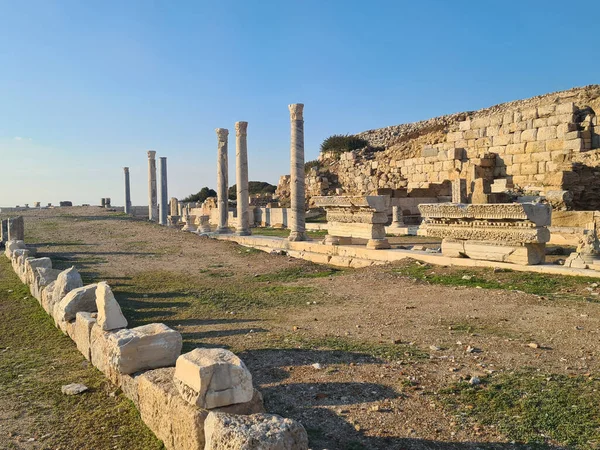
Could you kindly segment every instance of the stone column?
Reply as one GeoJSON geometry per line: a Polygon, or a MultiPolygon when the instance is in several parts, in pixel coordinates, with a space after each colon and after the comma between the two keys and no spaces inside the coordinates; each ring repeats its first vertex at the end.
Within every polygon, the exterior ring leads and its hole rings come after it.
{"type": "Polygon", "coordinates": [[[167,225],[168,207],[168,196],[167,173],[167,157],[160,157],[160,179],[161,183],[160,196],[159,223],[166,226],[167,225]]]}
{"type": "Polygon", "coordinates": [[[291,127],[291,218],[290,231],[289,241],[303,241],[307,239],[305,228],[305,198],[304,137],[303,104],[289,104],[291,127]]]}
{"type": "Polygon", "coordinates": [[[248,166],[247,157],[247,122],[236,122],[235,126],[236,130],[236,177],[237,199],[237,234],[243,236],[250,235],[249,212],[248,166]]]}
{"type": "Polygon", "coordinates": [[[124,212],[127,214],[131,214],[131,203],[130,182],[130,178],[129,169],[128,167],[124,167],[125,187],[125,199],[124,212]]]}
{"type": "Polygon", "coordinates": [[[8,221],[7,219],[3,219],[0,223],[0,242],[6,242],[8,239],[8,221]]]}
{"type": "Polygon", "coordinates": [[[103,209],[106,205],[106,198],[101,198],[101,206],[103,209]]]}
{"type": "Polygon", "coordinates": [[[147,152],[148,158],[148,180],[149,220],[152,221],[157,221],[158,217],[157,191],[156,168],[156,162],[155,158],[156,152],[151,150],[147,152]]]}
{"type": "Polygon", "coordinates": [[[391,226],[396,228],[405,227],[405,225],[403,219],[403,215],[402,208],[399,206],[393,206],[392,209],[392,224],[391,226]]]}
{"type": "Polygon", "coordinates": [[[217,229],[217,233],[225,233],[229,232],[228,226],[228,130],[223,128],[217,128],[216,132],[218,139],[217,179],[217,195],[219,219],[217,229]]]}

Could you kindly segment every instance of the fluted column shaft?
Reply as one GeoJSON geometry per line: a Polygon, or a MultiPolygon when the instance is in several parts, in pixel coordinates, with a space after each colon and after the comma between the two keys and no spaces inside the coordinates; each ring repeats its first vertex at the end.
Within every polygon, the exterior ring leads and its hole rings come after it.
{"type": "Polygon", "coordinates": [[[130,183],[130,178],[129,169],[128,167],[124,167],[125,187],[125,200],[124,211],[127,215],[131,213],[131,204],[130,183]]]}
{"type": "Polygon", "coordinates": [[[222,233],[228,232],[228,158],[228,130],[223,128],[217,128],[216,132],[218,139],[217,175],[217,190],[218,212],[218,223],[217,232],[222,233]]]}
{"type": "Polygon", "coordinates": [[[167,171],[167,157],[160,157],[160,178],[161,182],[160,197],[159,222],[162,225],[167,225],[168,207],[168,194],[167,171]]]}
{"type": "Polygon", "coordinates": [[[250,235],[249,208],[248,168],[247,151],[247,122],[238,122],[235,124],[236,130],[236,178],[237,200],[237,233],[240,235],[250,235]]]}
{"type": "Polygon", "coordinates": [[[289,241],[303,241],[307,239],[305,229],[305,184],[304,137],[303,104],[291,104],[289,106],[291,125],[291,218],[290,231],[289,241]]]}
{"type": "Polygon", "coordinates": [[[155,159],[156,151],[148,151],[148,179],[149,211],[149,221],[157,221],[158,219],[157,189],[156,170],[156,161],[155,159]]]}

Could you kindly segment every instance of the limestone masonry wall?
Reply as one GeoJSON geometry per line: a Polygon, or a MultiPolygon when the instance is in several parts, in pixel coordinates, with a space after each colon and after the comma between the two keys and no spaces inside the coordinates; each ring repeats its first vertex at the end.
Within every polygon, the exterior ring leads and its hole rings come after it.
{"type": "MultiPolygon", "coordinates": [[[[451,196],[451,180],[457,178],[466,179],[467,195],[471,194],[475,178],[482,178],[491,184],[491,193],[509,190],[545,194],[551,191],[567,190],[573,195],[568,207],[575,209],[600,209],[600,127],[597,114],[600,110],[600,85],[593,85],[499,105],[475,112],[459,113],[419,122],[366,131],[357,135],[368,141],[371,147],[338,155],[330,153],[320,154],[319,165],[307,171],[307,197],[345,193],[349,195],[370,195],[388,189],[391,196],[451,196]]],[[[285,197],[287,179],[283,176],[277,193],[285,197]]]]}

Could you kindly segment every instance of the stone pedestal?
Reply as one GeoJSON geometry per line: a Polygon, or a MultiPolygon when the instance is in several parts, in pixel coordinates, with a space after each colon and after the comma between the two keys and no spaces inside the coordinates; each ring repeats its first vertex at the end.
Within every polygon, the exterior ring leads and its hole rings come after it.
{"type": "Polygon", "coordinates": [[[127,215],[131,213],[131,204],[130,183],[130,178],[129,169],[128,167],[124,167],[125,189],[125,200],[124,211],[127,215]]]}
{"type": "Polygon", "coordinates": [[[180,219],[180,216],[174,215],[169,215],[167,219],[168,225],[168,226],[173,227],[177,227],[178,224],[180,219]]]}
{"type": "Polygon", "coordinates": [[[170,215],[173,216],[179,216],[180,214],[178,206],[178,199],[174,197],[173,196],[170,200],[170,215]]]}
{"type": "Polygon", "coordinates": [[[197,230],[195,223],[196,216],[187,214],[185,217],[185,224],[182,229],[183,231],[196,232],[197,230]]]}
{"type": "Polygon", "coordinates": [[[8,240],[17,240],[24,241],[25,239],[24,220],[22,216],[20,216],[13,218],[9,218],[7,224],[7,230],[8,240]]]}
{"type": "Polygon", "coordinates": [[[304,135],[303,104],[289,104],[291,127],[291,183],[290,187],[291,195],[291,218],[290,227],[291,231],[288,239],[291,241],[303,241],[307,239],[305,228],[305,186],[304,135]]]}
{"type": "Polygon", "coordinates": [[[527,265],[540,264],[545,261],[545,244],[550,240],[550,233],[547,227],[550,225],[551,209],[549,205],[529,203],[493,204],[460,204],[440,203],[438,204],[420,204],[419,209],[423,218],[422,227],[428,236],[442,238],[442,255],[452,257],[468,257],[474,259],[505,262],[527,265]]]}
{"type": "Polygon", "coordinates": [[[371,249],[382,249],[391,248],[386,238],[385,225],[388,219],[387,213],[390,201],[390,196],[323,196],[312,198],[316,206],[325,209],[327,217],[328,229],[328,235],[323,242],[328,245],[344,245],[352,243],[353,239],[367,240],[367,247],[371,249]]]}
{"type": "Polygon", "coordinates": [[[105,208],[109,208],[113,207],[111,205],[111,198],[105,198],[105,208]]]}
{"type": "Polygon", "coordinates": [[[211,232],[210,222],[209,221],[210,217],[207,215],[201,215],[199,218],[199,229],[198,231],[202,233],[207,233],[211,232]]]}
{"type": "Polygon", "coordinates": [[[148,159],[148,190],[149,212],[149,221],[157,221],[158,219],[157,189],[156,170],[156,162],[155,158],[156,154],[156,151],[147,151],[148,159]]]}
{"type": "Polygon", "coordinates": [[[228,225],[228,130],[223,128],[217,128],[216,132],[218,139],[217,175],[217,191],[218,213],[218,220],[217,233],[225,233],[229,232],[228,225]]]}
{"type": "Polygon", "coordinates": [[[248,172],[247,149],[247,122],[238,122],[235,124],[236,130],[236,178],[237,200],[237,224],[236,231],[238,235],[250,235],[249,206],[248,172]]]}
{"type": "Polygon", "coordinates": [[[168,207],[168,195],[167,172],[167,157],[160,157],[160,197],[159,220],[160,225],[167,225],[168,207]]]}

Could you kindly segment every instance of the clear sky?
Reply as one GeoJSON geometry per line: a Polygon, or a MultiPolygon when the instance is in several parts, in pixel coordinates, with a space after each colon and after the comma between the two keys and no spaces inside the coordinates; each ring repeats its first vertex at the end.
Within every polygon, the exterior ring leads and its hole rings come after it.
{"type": "Polygon", "coordinates": [[[111,197],[114,205],[123,205],[123,166],[130,166],[133,204],[147,205],[147,149],[168,157],[169,196],[183,197],[205,186],[216,186],[216,127],[230,129],[230,183],[235,183],[235,121],[248,120],[249,179],[276,183],[279,175],[289,173],[289,103],[305,102],[306,160],[316,159],[320,142],[330,134],[351,133],[494,105],[498,103],[600,82],[599,40],[585,17],[598,17],[600,6],[593,1],[576,14],[569,5],[557,0],[451,1],[355,0],[136,1],[0,0],[0,206],[61,200],[98,204],[101,197],[111,197]]]}

